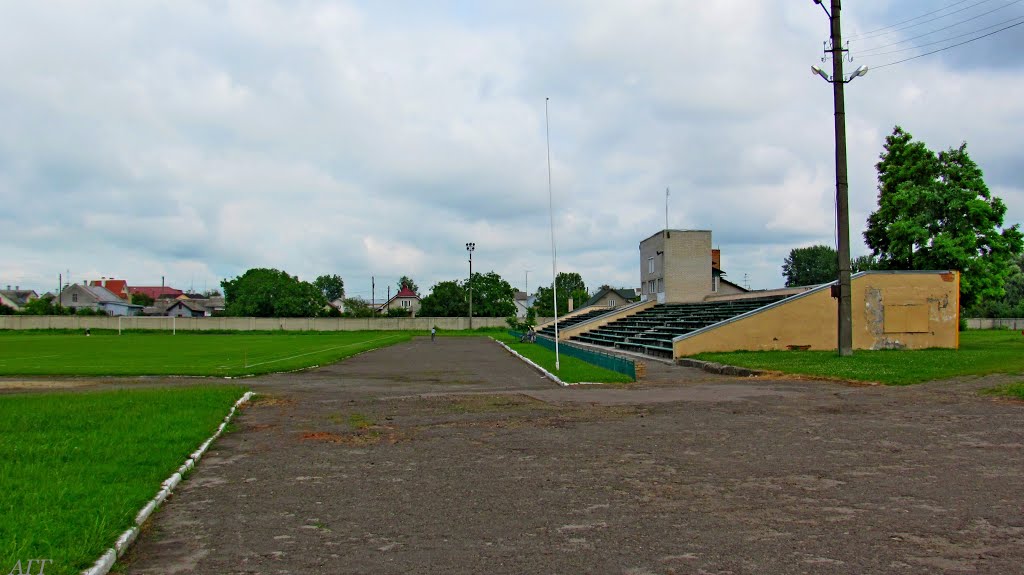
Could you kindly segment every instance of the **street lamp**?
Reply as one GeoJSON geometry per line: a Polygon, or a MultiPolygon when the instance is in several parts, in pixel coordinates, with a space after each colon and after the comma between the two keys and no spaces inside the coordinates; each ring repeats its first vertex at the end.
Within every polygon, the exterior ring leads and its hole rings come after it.
{"type": "Polygon", "coordinates": [[[824,5],[822,0],[813,0],[815,4],[821,5],[830,21],[830,35],[831,49],[825,51],[832,54],[833,74],[830,76],[818,66],[812,66],[811,71],[833,85],[834,99],[836,153],[836,193],[839,302],[838,309],[838,337],[837,348],[840,356],[851,356],[853,352],[853,345],[849,216],[846,135],[845,118],[844,85],[857,77],[865,75],[868,70],[867,66],[860,66],[847,79],[843,72],[843,58],[845,50],[842,48],[840,14],[840,0],[831,0],[831,13],[824,5]]]}
{"type": "Polygon", "coordinates": [[[466,244],[466,248],[469,253],[469,325],[469,329],[473,330],[472,294],[472,255],[475,248],[475,243],[471,242],[466,244]]]}

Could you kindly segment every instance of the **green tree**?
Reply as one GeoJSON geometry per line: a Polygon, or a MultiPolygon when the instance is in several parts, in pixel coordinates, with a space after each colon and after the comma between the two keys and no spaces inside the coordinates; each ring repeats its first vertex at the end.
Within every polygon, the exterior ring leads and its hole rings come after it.
{"type": "Polygon", "coordinates": [[[26,315],[57,315],[57,311],[52,299],[37,298],[28,302],[22,307],[21,314],[26,315]]]}
{"type": "Polygon", "coordinates": [[[1010,273],[1012,258],[1024,248],[1024,239],[1017,224],[1000,230],[1007,209],[1001,199],[992,195],[984,182],[982,171],[967,153],[967,144],[936,154],[897,125],[887,139],[878,164],[878,209],[870,215],[864,237],[882,268],[899,270],[950,269],[961,271],[961,304],[966,308],[981,300],[1003,298],[1005,283],[1010,273]]]}
{"type": "Polygon", "coordinates": [[[131,295],[131,303],[135,305],[148,306],[152,306],[155,302],[154,298],[144,293],[137,292],[132,294],[131,295]]]}
{"type": "Polygon", "coordinates": [[[320,275],[312,283],[322,294],[326,301],[333,301],[340,298],[344,298],[345,291],[343,279],[337,275],[320,275]]]}
{"type": "Polygon", "coordinates": [[[515,314],[515,307],[514,298],[516,290],[498,274],[492,271],[485,274],[473,273],[472,281],[473,315],[479,317],[505,317],[515,314]]]}
{"type": "Polygon", "coordinates": [[[326,303],[323,293],[311,283],[301,281],[281,270],[262,268],[255,268],[232,280],[225,280],[221,282],[225,295],[225,314],[229,316],[254,317],[314,317],[318,315],[326,303]]]}
{"type": "Polygon", "coordinates": [[[14,308],[9,306],[5,304],[0,304],[0,315],[14,315],[16,311],[14,308]]]}
{"type": "Polygon", "coordinates": [[[1000,298],[985,298],[964,310],[964,316],[969,317],[1004,318],[1017,317],[1024,317],[1024,255],[1018,255],[1015,261],[1012,265],[1004,286],[1005,295],[1000,298]]]}
{"type": "Polygon", "coordinates": [[[385,315],[388,317],[411,317],[411,309],[399,307],[393,307],[388,309],[385,315]]]}
{"type": "Polygon", "coordinates": [[[466,289],[461,282],[453,280],[440,282],[431,288],[431,293],[421,300],[421,305],[418,315],[422,317],[468,317],[468,302],[466,289]]]}
{"type": "Polygon", "coordinates": [[[854,258],[851,262],[851,271],[854,273],[865,271],[880,269],[877,259],[873,254],[867,254],[854,258]]]}
{"type": "Polygon", "coordinates": [[[371,317],[377,315],[370,303],[360,298],[349,298],[344,300],[345,311],[343,315],[346,317],[362,318],[371,317]]]}
{"type": "MultiPolygon", "coordinates": [[[[557,275],[556,280],[558,304],[558,315],[561,316],[568,312],[568,298],[573,298],[574,309],[577,309],[591,297],[579,273],[573,272],[562,272],[557,275]]],[[[552,291],[553,287],[538,287],[536,305],[536,314],[541,317],[554,317],[552,291]]]]}
{"type": "Polygon", "coordinates": [[[406,287],[418,295],[419,295],[419,289],[416,283],[409,277],[403,275],[400,279],[397,284],[399,291],[404,287],[406,287]]]}
{"type": "Polygon", "coordinates": [[[822,245],[816,245],[808,247],[793,249],[785,259],[782,268],[783,275],[785,279],[785,287],[816,285],[837,280],[838,272],[837,251],[830,246],[822,245]]]}

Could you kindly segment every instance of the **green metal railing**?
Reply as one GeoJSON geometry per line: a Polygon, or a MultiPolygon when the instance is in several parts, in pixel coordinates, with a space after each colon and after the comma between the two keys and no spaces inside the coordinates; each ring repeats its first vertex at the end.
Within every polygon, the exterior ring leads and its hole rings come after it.
{"type": "MultiPolygon", "coordinates": [[[[636,382],[635,361],[584,348],[560,340],[559,345],[559,353],[582,360],[593,365],[626,375],[636,382]]],[[[553,339],[538,335],[535,343],[553,351],[555,347],[555,343],[553,339]]],[[[509,331],[510,335],[518,339],[523,337],[522,332],[509,331]]]]}

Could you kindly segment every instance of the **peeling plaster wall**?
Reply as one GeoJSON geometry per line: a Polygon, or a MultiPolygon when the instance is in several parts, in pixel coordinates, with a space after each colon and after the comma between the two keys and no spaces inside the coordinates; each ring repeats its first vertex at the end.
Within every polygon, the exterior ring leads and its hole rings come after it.
{"type": "MultiPolygon", "coordinates": [[[[958,348],[959,275],[955,272],[925,271],[921,272],[865,272],[855,275],[851,283],[853,311],[853,341],[855,349],[921,349],[931,347],[958,348]]],[[[806,346],[815,350],[835,350],[837,342],[837,304],[830,294],[830,286],[823,286],[795,299],[721,326],[678,339],[674,343],[674,356],[679,357],[704,352],[746,350],[787,350],[789,346],[806,346]]]]}

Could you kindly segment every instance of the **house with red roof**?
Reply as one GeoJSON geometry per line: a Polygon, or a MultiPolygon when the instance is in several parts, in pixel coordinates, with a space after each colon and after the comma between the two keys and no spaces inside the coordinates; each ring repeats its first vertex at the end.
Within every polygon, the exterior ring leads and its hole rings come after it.
{"type": "Polygon", "coordinates": [[[181,290],[167,286],[132,286],[128,288],[129,294],[141,293],[148,296],[154,300],[165,299],[177,299],[185,293],[181,290]]]}
{"type": "Polygon", "coordinates": [[[409,311],[411,316],[416,316],[421,306],[421,298],[413,291],[404,285],[395,295],[382,305],[379,306],[378,311],[385,314],[392,309],[401,309],[409,311]]]}
{"type": "Polygon", "coordinates": [[[88,285],[94,287],[100,287],[104,288],[119,298],[127,301],[130,297],[126,280],[122,280],[110,278],[102,278],[99,280],[91,280],[88,285]]]}

